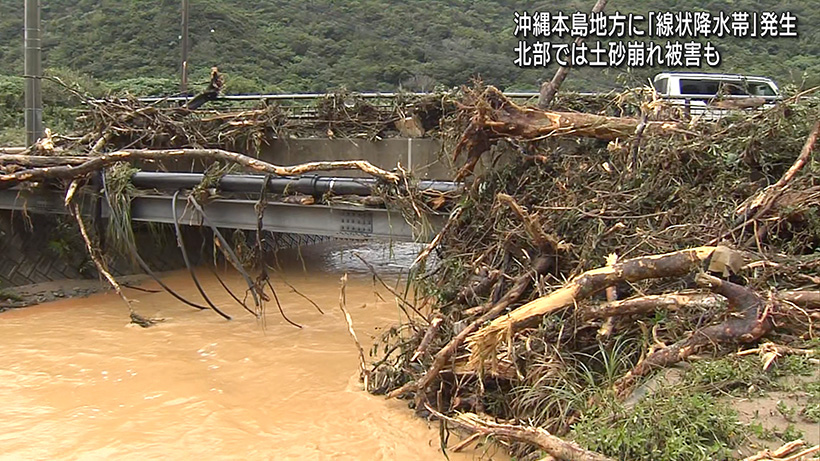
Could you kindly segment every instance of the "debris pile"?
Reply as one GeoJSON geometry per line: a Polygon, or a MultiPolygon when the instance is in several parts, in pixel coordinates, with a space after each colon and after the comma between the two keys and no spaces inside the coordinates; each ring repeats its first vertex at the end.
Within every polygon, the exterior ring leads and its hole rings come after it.
{"type": "MultiPolygon", "coordinates": [[[[640,117],[615,117],[601,114],[541,110],[517,105],[494,88],[479,86],[465,92],[461,105],[462,134],[453,156],[467,159],[458,174],[470,184],[448,222],[414,267],[415,298],[404,300],[426,315],[387,331],[371,352],[374,358],[367,380],[371,392],[410,399],[419,413],[431,415],[478,434],[516,442],[519,456],[537,449],[559,459],[601,459],[600,453],[579,452],[574,444],[556,442],[554,435],[582,440],[577,423],[588,418],[602,401],[627,402],[648,378],[677,363],[700,356],[721,356],[764,339],[796,347],[815,344],[820,312],[820,167],[813,153],[820,128],[820,103],[805,94],[794,96],[765,111],[733,113],[714,123],[670,117],[675,111],[648,97],[639,106],[640,117]],[[437,252],[438,264],[425,268],[424,256],[437,252]],[[490,166],[474,171],[482,159],[490,166]]],[[[665,447],[628,447],[603,453],[619,459],[662,459],[665,447]]],[[[704,444],[713,435],[697,433],[693,437],[704,444]]]]}
{"type": "Polygon", "coordinates": [[[353,93],[342,92],[329,94],[312,102],[288,101],[268,101],[250,102],[248,107],[191,109],[187,106],[171,107],[163,101],[147,104],[132,98],[97,102],[77,120],[82,127],[83,135],[79,142],[81,148],[95,152],[102,152],[103,145],[112,149],[135,148],[220,148],[244,152],[254,155],[266,144],[275,139],[302,138],[350,138],[375,140],[403,135],[409,124],[414,136],[435,135],[444,119],[455,111],[456,93],[442,93],[423,96],[401,95],[387,99],[367,98],[353,93]]]}

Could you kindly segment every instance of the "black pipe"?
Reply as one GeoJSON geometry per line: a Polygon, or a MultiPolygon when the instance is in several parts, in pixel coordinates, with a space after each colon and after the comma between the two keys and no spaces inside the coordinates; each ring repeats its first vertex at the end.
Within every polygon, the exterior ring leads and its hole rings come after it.
{"type": "MultiPolygon", "coordinates": [[[[376,180],[372,178],[328,177],[313,175],[303,175],[298,177],[273,177],[269,180],[267,190],[272,193],[283,193],[287,191],[293,191],[308,195],[320,195],[330,192],[339,195],[371,195],[373,188],[376,184],[376,180]]],[[[138,188],[164,190],[190,189],[200,184],[205,175],[198,173],[137,172],[131,178],[133,184],[138,188]]],[[[225,192],[250,193],[258,193],[265,179],[264,175],[225,175],[220,179],[217,188],[225,192]]],[[[419,190],[431,190],[439,192],[448,192],[456,190],[461,187],[461,183],[448,181],[424,180],[418,183],[419,190]]]]}

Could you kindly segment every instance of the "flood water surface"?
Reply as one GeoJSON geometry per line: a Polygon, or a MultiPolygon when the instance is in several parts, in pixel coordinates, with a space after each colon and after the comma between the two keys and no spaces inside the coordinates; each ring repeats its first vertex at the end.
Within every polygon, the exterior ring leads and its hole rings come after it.
{"type": "MultiPolygon", "coordinates": [[[[404,402],[366,394],[358,381],[356,348],[349,335],[339,306],[339,278],[345,262],[340,249],[321,253],[332,257],[305,265],[307,272],[286,267],[280,275],[321,307],[325,315],[274,277],[285,313],[305,328],[298,329],[283,321],[274,304],[268,304],[265,329],[230,298],[211,274],[202,270],[205,287],[215,302],[235,317],[230,323],[210,311],[197,311],[178,302],[166,293],[149,293],[127,290],[140,314],[167,319],[148,330],[128,324],[127,309],[113,292],[0,313],[0,459],[442,459],[437,427],[415,417],[404,402]]],[[[347,306],[365,348],[375,335],[398,320],[398,308],[376,296],[371,277],[353,274],[347,286],[347,306]]],[[[179,272],[168,275],[167,283],[191,300],[199,299],[187,273],[179,272]]],[[[237,275],[227,275],[229,285],[239,290],[243,282],[237,275]]],[[[450,454],[451,459],[472,459],[482,453],[450,454]]]]}

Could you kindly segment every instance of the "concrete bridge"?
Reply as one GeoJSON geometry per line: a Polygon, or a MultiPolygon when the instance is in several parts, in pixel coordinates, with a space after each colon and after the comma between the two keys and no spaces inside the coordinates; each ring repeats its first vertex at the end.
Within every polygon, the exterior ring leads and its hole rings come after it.
{"type": "MultiPolygon", "coordinates": [[[[370,195],[375,180],[369,178],[304,176],[289,178],[269,178],[267,186],[263,175],[225,175],[216,187],[217,194],[230,197],[211,200],[203,205],[204,216],[188,204],[184,194],[174,202],[173,193],[178,190],[191,189],[202,182],[203,173],[138,172],[132,178],[132,183],[144,192],[131,201],[131,221],[173,224],[175,214],[180,224],[191,226],[211,225],[222,228],[249,230],[257,230],[259,196],[264,184],[267,193],[278,194],[289,191],[320,198],[326,194],[347,195],[370,195]]],[[[301,234],[350,239],[376,239],[402,241],[424,241],[430,239],[442,222],[444,217],[436,215],[427,216],[427,228],[415,223],[408,223],[400,210],[344,204],[336,205],[306,205],[265,200],[262,210],[262,230],[288,234],[301,234]]],[[[33,214],[67,214],[62,191],[13,188],[0,191],[0,209],[33,214]]],[[[111,216],[111,210],[99,190],[87,190],[80,193],[79,198],[85,212],[106,219],[111,216]]],[[[454,182],[425,180],[419,183],[419,189],[440,192],[456,191],[458,185],[454,182]]]]}
{"type": "MultiPolygon", "coordinates": [[[[0,191],[0,287],[27,285],[54,280],[84,278],[90,275],[83,271],[84,250],[76,245],[67,247],[67,231],[49,216],[67,214],[63,191],[14,188],[0,191]]],[[[264,206],[261,223],[267,247],[273,249],[308,245],[326,238],[428,242],[443,224],[447,216],[437,215],[426,216],[424,226],[417,222],[408,223],[401,210],[344,204],[324,205],[303,205],[269,200],[264,206]]],[[[181,189],[190,189],[201,182],[203,175],[199,173],[140,172],[134,175],[132,182],[144,192],[131,202],[131,221],[170,224],[174,223],[174,210],[190,245],[201,247],[203,235],[195,228],[210,225],[224,229],[257,230],[257,211],[264,177],[257,175],[230,175],[222,178],[217,193],[221,197],[203,204],[203,210],[209,221],[190,205],[182,193],[174,204],[173,193],[181,189]]],[[[313,196],[332,194],[371,194],[372,178],[303,176],[296,178],[271,178],[267,189],[273,193],[289,190],[313,196]]],[[[180,251],[168,242],[160,242],[145,232],[135,232],[137,244],[151,268],[158,271],[183,268],[180,251]]],[[[84,214],[95,220],[98,234],[102,234],[105,222],[112,214],[99,188],[87,188],[75,196],[84,214]]],[[[422,181],[420,187],[445,193],[459,186],[448,181],[422,181]]],[[[114,260],[112,268],[119,275],[131,274],[134,270],[127,261],[114,260]]]]}
{"type": "MultiPolygon", "coordinates": [[[[446,192],[459,186],[449,181],[452,168],[439,140],[431,137],[371,139],[352,138],[287,138],[267,140],[259,152],[249,153],[276,165],[290,165],[323,160],[365,160],[385,170],[391,170],[400,165],[421,181],[420,188],[446,192]]],[[[262,229],[276,234],[278,239],[300,244],[321,238],[372,239],[399,241],[429,241],[447,218],[439,215],[425,216],[425,227],[411,219],[408,223],[402,210],[380,207],[368,207],[347,203],[305,205],[268,200],[263,210],[262,229]]],[[[66,277],[75,278],[78,273],[58,262],[48,247],[50,237],[40,236],[48,215],[66,214],[63,192],[56,190],[18,188],[0,191],[0,224],[0,250],[4,255],[0,260],[0,286],[33,283],[66,277]],[[36,218],[37,229],[29,232],[22,223],[23,211],[36,218]]],[[[200,183],[206,164],[185,159],[163,162],[162,169],[171,173],[146,171],[138,173],[132,178],[133,184],[143,192],[131,202],[131,217],[134,222],[174,223],[172,197],[175,190],[189,190],[200,183]]],[[[209,222],[216,227],[252,231],[257,229],[257,206],[265,177],[255,175],[228,175],[220,181],[216,198],[202,206],[209,222]]],[[[370,195],[374,181],[356,170],[322,172],[323,176],[306,176],[295,178],[272,178],[266,190],[273,194],[294,191],[319,198],[325,195],[370,195]]],[[[81,191],[76,199],[83,204],[83,212],[104,221],[112,214],[97,185],[81,191]]],[[[298,99],[306,108],[304,112],[294,111],[297,117],[311,117],[309,103],[324,95],[252,95],[220,98],[229,101],[238,100],[298,99]]],[[[174,207],[180,223],[189,228],[205,225],[204,219],[181,194],[174,207]]],[[[145,170],[158,167],[154,165],[138,165],[145,170]]],[[[170,267],[163,261],[157,261],[164,270],[170,267]]],[[[14,150],[0,149],[6,153],[18,153],[14,150]]],[[[378,94],[378,98],[395,96],[378,94]]]]}

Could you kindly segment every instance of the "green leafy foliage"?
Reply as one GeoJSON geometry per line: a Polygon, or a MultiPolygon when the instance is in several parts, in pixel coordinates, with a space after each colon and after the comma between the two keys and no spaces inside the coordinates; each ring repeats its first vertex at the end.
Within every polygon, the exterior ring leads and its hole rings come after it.
{"type": "Polygon", "coordinates": [[[808,395],[808,402],[801,412],[802,416],[810,421],[820,424],[820,382],[814,382],[806,384],[805,391],[808,395]]]}
{"type": "Polygon", "coordinates": [[[710,391],[728,392],[743,396],[756,394],[768,390],[786,390],[778,379],[788,376],[811,376],[814,371],[814,367],[806,356],[789,355],[778,359],[769,370],[763,370],[759,358],[755,356],[737,357],[728,357],[718,360],[694,362],[684,378],[687,384],[693,387],[710,391]]]}
{"type": "Polygon", "coordinates": [[[700,460],[731,459],[731,448],[739,442],[741,431],[733,410],[710,395],[668,387],[637,403],[630,411],[612,399],[585,412],[573,429],[573,438],[584,446],[617,459],[644,460],[700,460]]]}
{"type": "MultiPolygon", "coordinates": [[[[587,12],[594,2],[585,0],[535,2],[504,0],[481,2],[430,0],[413,1],[371,0],[340,2],[331,0],[291,1],[196,0],[190,3],[190,66],[194,80],[206,80],[209,68],[217,64],[228,76],[228,90],[234,77],[237,93],[270,89],[286,91],[324,91],[342,86],[358,90],[394,90],[400,85],[412,90],[429,89],[436,85],[457,86],[477,76],[503,89],[534,89],[555,71],[555,63],[545,69],[520,69],[513,64],[517,39],[513,36],[515,11],[587,12]]],[[[141,84],[137,79],[178,79],[180,45],[180,1],[144,0],[121,2],[94,0],[56,0],[43,3],[45,63],[49,67],[70,68],[105,81],[129,80],[131,84],[141,84]]],[[[820,30],[813,26],[820,18],[820,10],[810,1],[710,0],[693,4],[676,0],[644,0],[629,2],[612,0],[606,10],[644,14],[650,11],[704,10],[716,14],[721,11],[790,11],[798,17],[798,38],[752,39],[713,38],[722,56],[720,71],[770,75],[782,83],[820,84],[820,30]]],[[[0,73],[22,74],[23,1],[0,0],[0,59],[5,64],[0,73]]],[[[612,88],[614,82],[636,84],[661,69],[586,69],[575,70],[566,85],[572,89],[599,90],[612,88]]],[[[150,88],[164,94],[175,92],[175,85],[150,88]]]]}
{"type": "MultiPolygon", "coordinates": [[[[504,90],[534,90],[555,72],[556,64],[541,69],[522,69],[515,66],[514,12],[529,11],[572,12],[589,10],[593,2],[585,0],[535,2],[506,0],[483,2],[420,0],[411,2],[392,0],[365,0],[345,3],[332,0],[292,1],[197,0],[190,3],[190,79],[193,88],[206,84],[211,66],[218,66],[226,76],[225,93],[290,92],[323,92],[344,87],[358,91],[397,90],[425,91],[464,84],[477,76],[504,90]]],[[[44,64],[48,71],[81,92],[96,96],[128,93],[135,96],[163,96],[177,93],[180,67],[180,1],[144,0],[121,2],[102,0],[56,0],[42,3],[44,64]]],[[[613,12],[646,14],[650,11],[704,10],[716,14],[721,11],[790,11],[798,17],[798,38],[752,39],[714,38],[723,62],[715,71],[767,75],[781,83],[805,87],[820,84],[820,31],[814,26],[820,19],[820,10],[807,0],[781,0],[775,3],[758,0],[708,0],[697,5],[677,0],[643,0],[628,2],[612,0],[606,10],[613,12]]],[[[0,144],[22,143],[23,59],[22,47],[23,1],[0,0],[0,99],[0,144]]],[[[664,68],[585,68],[575,69],[563,87],[570,90],[595,91],[646,84],[649,77],[664,68]]],[[[47,107],[61,107],[76,99],[56,84],[45,82],[44,102],[47,107]]],[[[50,109],[43,115],[47,126],[60,132],[72,127],[71,113],[61,109],[50,109]]]]}

